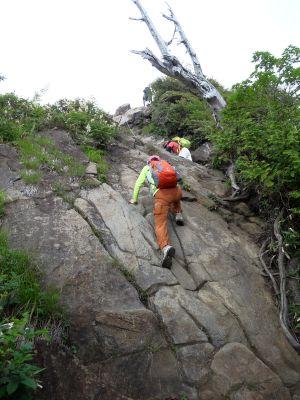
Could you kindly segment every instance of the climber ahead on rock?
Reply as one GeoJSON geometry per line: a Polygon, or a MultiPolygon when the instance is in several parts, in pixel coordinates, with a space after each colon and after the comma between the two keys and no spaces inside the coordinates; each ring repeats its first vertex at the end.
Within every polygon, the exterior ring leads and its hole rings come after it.
{"type": "Polygon", "coordinates": [[[151,192],[154,197],[154,211],[155,231],[158,244],[162,252],[162,267],[170,268],[172,264],[172,258],[175,254],[175,248],[170,245],[167,222],[169,211],[171,211],[175,216],[176,225],[184,225],[181,209],[181,202],[182,192],[181,188],[176,184],[182,184],[182,179],[171,165],[166,161],[161,159],[159,156],[153,155],[148,158],[147,164],[142,170],[135,184],[132,200],[131,198],[130,203],[133,204],[137,204],[140,190],[146,181],[149,184],[151,192]]]}
{"type": "Polygon", "coordinates": [[[143,91],[143,100],[144,108],[147,104],[148,103],[149,105],[152,101],[152,91],[150,86],[146,86],[143,91]]]}
{"type": "Polygon", "coordinates": [[[171,153],[178,154],[180,150],[180,146],[179,143],[173,140],[168,140],[163,146],[167,151],[171,153]]]}
{"type": "Polygon", "coordinates": [[[178,137],[174,137],[174,138],[166,142],[163,146],[168,152],[173,153],[181,157],[189,160],[192,161],[192,157],[189,148],[191,146],[191,142],[187,139],[178,137]]]}
{"type": "Polygon", "coordinates": [[[186,147],[180,146],[180,150],[178,154],[178,156],[189,160],[193,162],[191,154],[188,148],[186,147]]]}

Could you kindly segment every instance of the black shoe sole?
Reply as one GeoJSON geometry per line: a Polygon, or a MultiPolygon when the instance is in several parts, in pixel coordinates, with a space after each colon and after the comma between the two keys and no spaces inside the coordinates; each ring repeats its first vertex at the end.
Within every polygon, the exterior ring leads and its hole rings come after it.
{"type": "Polygon", "coordinates": [[[172,265],[172,258],[174,257],[175,253],[175,248],[171,247],[168,251],[166,255],[162,261],[162,267],[170,269],[172,265]]]}
{"type": "Polygon", "coordinates": [[[184,221],[176,221],[176,224],[179,226],[184,226],[184,221]]]}

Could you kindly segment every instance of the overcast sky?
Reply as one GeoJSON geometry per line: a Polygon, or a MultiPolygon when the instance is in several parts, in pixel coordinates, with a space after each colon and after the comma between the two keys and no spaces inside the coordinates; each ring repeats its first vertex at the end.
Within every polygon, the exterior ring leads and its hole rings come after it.
{"type": "MultiPolygon", "coordinates": [[[[129,52],[133,49],[141,50],[147,47],[160,54],[144,22],[129,21],[129,17],[139,17],[139,12],[132,0],[0,0],[0,21],[1,53],[0,73],[6,77],[5,81],[0,83],[0,93],[14,91],[17,95],[29,98],[42,89],[47,89],[43,97],[43,102],[53,102],[61,98],[94,97],[99,106],[111,113],[120,105],[127,102],[133,107],[142,105],[143,88],[160,75],[149,62],[129,52]]],[[[203,71],[209,77],[213,77],[226,87],[247,78],[252,69],[251,60],[253,52],[259,50],[267,50],[278,56],[289,44],[300,45],[300,0],[169,0],[168,2],[179,20],[200,61],[203,71]]],[[[165,40],[170,40],[173,32],[172,24],[160,16],[167,9],[164,0],[140,0],[165,40]]],[[[185,64],[189,65],[190,61],[185,57],[185,64]]],[[[179,55],[186,57],[182,50],[179,55]]]]}

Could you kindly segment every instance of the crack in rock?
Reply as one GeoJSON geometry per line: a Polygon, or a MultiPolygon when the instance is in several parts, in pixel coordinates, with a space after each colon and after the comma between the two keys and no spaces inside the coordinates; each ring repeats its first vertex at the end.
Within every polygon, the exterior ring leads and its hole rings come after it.
{"type": "Polygon", "coordinates": [[[209,343],[212,345],[213,345],[213,341],[209,333],[205,327],[199,323],[199,322],[187,308],[182,304],[180,300],[178,302],[179,305],[186,313],[192,320],[196,326],[197,326],[199,330],[205,334],[207,338],[209,343]]]}

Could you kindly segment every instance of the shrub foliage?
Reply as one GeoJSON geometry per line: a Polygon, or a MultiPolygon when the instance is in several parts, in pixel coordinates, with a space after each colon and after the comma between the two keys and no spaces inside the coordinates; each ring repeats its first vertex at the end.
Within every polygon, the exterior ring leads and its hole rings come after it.
{"type": "Polygon", "coordinates": [[[93,101],[86,101],[81,99],[71,100],[63,99],[52,105],[42,106],[35,102],[20,98],[13,94],[0,95],[0,143],[12,142],[45,128],[51,128],[55,127],[65,129],[72,133],[75,140],[80,143],[91,144],[104,148],[115,132],[115,128],[109,117],[103,110],[99,109],[93,101]]]}
{"type": "Polygon", "coordinates": [[[33,394],[39,384],[38,375],[42,370],[32,363],[34,352],[34,339],[38,337],[47,337],[47,330],[33,328],[42,324],[49,320],[56,321],[61,318],[62,313],[58,303],[58,292],[51,290],[42,290],[39,280],[41,274],[27,253],[9,249],[7,236],[0,230],[0,372],[0,399],[28,400],[33,399],[33,394]]]}
{"type": "MultiPolygon", "coordinates": [[[[235,86],[227,101],[227,106],[224,110],[222,124],[225,130],[213,132],[210,139],[215,143],[217,152],[216,165],[220,165],[232,162],[236,164],[237,177],[241,185],[249,189],[256,194],[258,207],[272,222],[278,214],[282,212],[281,231],[284,241],[284,250],[288,264],[293,260],[294,268],[289,267],[289,273],[298,283],[298,292],[300,288],[299,282],[300,276],[300,174],[300,98],[299,94],[300,82],[300,49],[289,45],[278,59],[268,52],[256,52],[253,57],[255,68],[249,79],[235,86]]],[[[294,304],[291,297],[290,302],[290,318],[297,333],[300,334],[300,307],[294,304]]],[[[269,250],[270,256],[277,253],[277,248],[270,245],[269,250]]]]}
{"type": "Polygon", "coordinates": [[[280,58],[276,58],[267,52],[256,52],[252,60],[256,63],[254,71],[249,79],[235,86],[233,92],[223,113],[222,123],[225,131],[215,131],[212,137],[217,146],[219,161],[235,161],[240,180],[245,183],[254,186],[256,190],[265,195],[280,195],[291,194],[299,188],[300,166],[300,138],[299,123],[300,119],[299,96],[297,87],[299,91],[300,69],[294,65],[300,61],[300,49],[290,46],[285,50],[280,58]]]}
{"type": "Polygon", "coordinates": [[[151,123],[145,130],[151,133],[158,134],[169,137],[176,136],[187,136],[193,141],[194,147],[206,139],[208,134],[215,129],[215,124],[210,110],[206,102],[201,100],[180,82],[172,78],[167,77],[158,79],[152,83],[151,87],[153,98],[151,106],[152,110],[151,123]]]}

